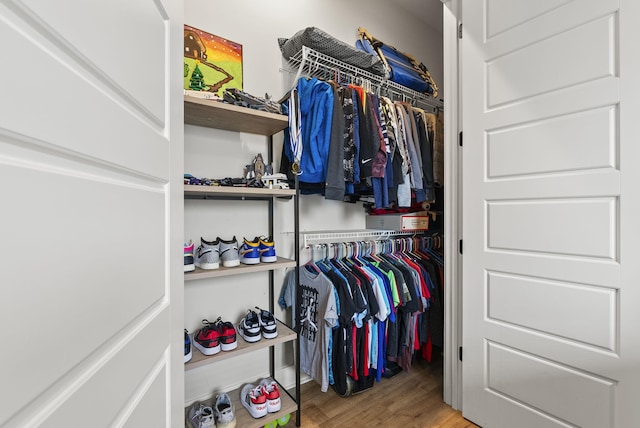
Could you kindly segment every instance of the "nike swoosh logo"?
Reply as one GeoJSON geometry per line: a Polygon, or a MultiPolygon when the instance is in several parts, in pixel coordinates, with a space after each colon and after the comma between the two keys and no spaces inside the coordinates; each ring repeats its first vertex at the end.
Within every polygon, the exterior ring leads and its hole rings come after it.
{"type": "Polygon", "coordinates": [[[373,159],[371,158],[367,159],[365,159],[361,160],[361,163],[364,164],[369,162],[373,159]]]}

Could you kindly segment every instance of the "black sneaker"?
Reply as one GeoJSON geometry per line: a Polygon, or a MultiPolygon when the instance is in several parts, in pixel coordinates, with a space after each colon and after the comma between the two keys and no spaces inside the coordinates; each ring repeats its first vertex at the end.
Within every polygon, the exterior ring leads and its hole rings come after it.
{"type": "Polygon", "coordinates": [[[248,310],[247,314],[239,323],[237,331],[240,335],[246,342],[253,343],[259,341],[261,337],[261,329],[258,316],[254,311],[248,310]]]}
{"type": "Polygon", "coordinates": [[[277,328],[277,323],[273,314],[266,310],[261,309],[256,306],[259,311],[258,321],[262,332],[262,336],[267,339],[272,339],[278,336],[277,328]]]}

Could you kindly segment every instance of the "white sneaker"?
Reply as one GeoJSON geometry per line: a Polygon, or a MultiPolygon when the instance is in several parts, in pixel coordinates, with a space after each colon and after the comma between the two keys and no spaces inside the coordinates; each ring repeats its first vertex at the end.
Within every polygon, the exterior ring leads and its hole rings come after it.
{"type": "Polygon", "coordinates": [[[240,397],[243,405],[246,408],[253,418],[260,418],[265,416],[268,412],[267,410],[266,395],[264,395],[262,387],[251,384],[247,384],[242,388],[240,397]]]}
{"type": "Polygon", "coordinates": [[[258,321],[262,332],[262,336],[266,339],[272,339],[278,336],[277,328],[277,323],[273,314],[266,310],[261,309],[256,306],[256,308],[259,312],[258,317],[258,321]]]}
{"type": "Polygon", "coordinates": [[[217,428],[234,428],[236,425],[236,420],[234,412],[234,407],[228,394],[222,393],[217,396],[214,408],[214,412],[216,417],[217,423],[217,428]]]}
{"type": "Polygon", "coordinates": [[[266,379],[262,379],[259,385],[263,389],[263,393],[266,397],[267,407],[267,411],[270,413],[274,413],[280,411],[281,407],[281,400],[279,391],[277,383],[273,379],[269,378],[264,378],[266,379]]]}
{"type": "Polygon", "coordinates": [[[244,318],[243,317],[238,325],[237,331],[245,341],[249,343],[253,343],[258,342],[261,338],[261,329],[258,316],[253,310],[248,310],[244,318]]]}
{"type": "Polygon", "coordinates": [[[191,407],[189,411],[188,417],[188,421],[192,428],[216,428],[212,407],[206,406],[199,402],[195,402],[191,407]]]}

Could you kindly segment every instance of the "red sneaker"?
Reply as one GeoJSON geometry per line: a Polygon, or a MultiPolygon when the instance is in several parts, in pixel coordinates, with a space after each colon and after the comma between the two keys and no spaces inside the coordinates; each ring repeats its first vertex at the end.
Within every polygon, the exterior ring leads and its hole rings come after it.
{"type": "Polygon", "coordinates": [[[214,324],[219,336],[220,343],[222,351],[230,351],[237,348],[236,330],[231,322],[223,322],[220,316],[214,324]]]}
{"type": "Polygon", "coordinates": [[[193,344],[199,351],[205,355],[213,355],[218,353],[221,349],[219,334],[216,328],[205,319],[202,320],[203,327],[194,334],[194,339],[193,344]]]}

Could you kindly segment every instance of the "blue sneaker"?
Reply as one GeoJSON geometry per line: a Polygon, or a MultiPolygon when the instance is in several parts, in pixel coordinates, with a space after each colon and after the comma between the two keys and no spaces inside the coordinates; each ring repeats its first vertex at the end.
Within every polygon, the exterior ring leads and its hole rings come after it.
{"type": "Polygon", "coordinates": [[[261,259],[260,246],[260,241],[257,237],[254,241],[249,241],[244,237],[243,244],[239,250],[238,254],[240,258],[240,263],[252,265],[260,263],[261,259]]]}
{"type": "Polygon", "coordinates": [[[260,261],[266,263],[272,263],[277,261],[277,257],[273,240],[265,237],[259,237],[259,243],[260,261]]]}
{"type": "Polygon", "coordinates": [[[184,331],[184,363],[186,363],[191,360],[192,356],[192,353],[191,340],[187,330],[186,328],[184,331]]]}

